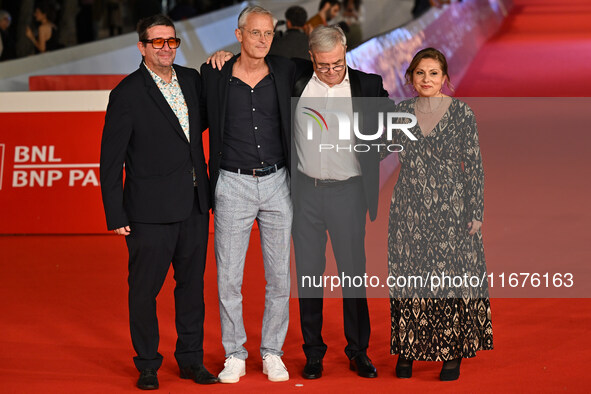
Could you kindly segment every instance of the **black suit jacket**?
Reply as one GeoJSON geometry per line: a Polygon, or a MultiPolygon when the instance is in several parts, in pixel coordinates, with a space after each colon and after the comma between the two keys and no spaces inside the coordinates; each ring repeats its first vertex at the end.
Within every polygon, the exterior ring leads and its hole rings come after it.
{"type": "MultiPolygon", "coordinates": [[[[377,212],[379,189],[379,171],[380,155],[377,149],[372,149],[366,152],[355,152],[361,168],[364,189],[370,218],[371,221],[375,220],[377,212]]],[[[388,97],[388,92],[383,88],[383,84],[381,76],[374,74],[368,74],[354,69],[348,68],[352,97],[388,97]]],[[[296,65],[296,80],[293,92],[293,97],[301,97],[304,90],[313,75],[313,66],[311,61],[305,61],[298,59],[292,59],[296,65]]],[[[362,118],[364,123],[363,130],[377,131],[377,117],[367,116],[362,118]]],[[[356,108],[358,103],[354,99],[353,104],[353,111],[357,112],[361,112],[360,108],[356,108]]],[[[371,144],[371,141],[361,141],[357,138],[355,143],[371,144]]],[[[384,142],[380,140],[372,143],[379,143],[384,142]]],[[[394,106],[392,102],[392,107],[384,110],[393,109],[394,106]]]]}
{"type": "Polygon", "coordinates": [[[170,223],[185,220],[191,213],[195,196],[192,172],[195,168],[200,212],[205,213],[210,209],[210,192],[202,142],[202,133],[206,126],[204,108],[200,100],[201,80],[197,70],[173,65],[188,108],[191,142],[188,141],[176,116],[142,62],[139,69],[128,76],[111,92],[106,115],[101,145],[100,170],[101,188],[108,230],[128,226],[130,222],[157,223],[170,223]],[[125,164],[125,186],[123,187],[123,164],[125,164]]]}
{"type": "Polygon", "coordinates": [[[269,54],[286,57],[287,58],[299,58],[309,60],[310,58],[308,43],[308,35],[299,29],[289,29],[282,35],[277,36],[273,39],[269,54]]]}
{"type": "MultiPolygon", "coordinates": [[[[202,64],[201,73],[203,81],[202,101],[206,103],[209,125],[209,145],[210,143],[209,171],[211,182],[211,190],[214,194],[219,175],[220,165],[222,157],[223,137],[227,107],[228,83],[232,75],[233,66],[240,54],[238,54],[224,64],[222,70],[215,69],[209,64],[202,64]]],[[[291,106],[290,101],[295,71],[294,64],[289,60],[280,56],[267,55],[265,60],[273,74],[279,105],[279,109],[281,120],[281,131],[282,145],[288,171],[290,170],[291,156],[291,106]]]]}

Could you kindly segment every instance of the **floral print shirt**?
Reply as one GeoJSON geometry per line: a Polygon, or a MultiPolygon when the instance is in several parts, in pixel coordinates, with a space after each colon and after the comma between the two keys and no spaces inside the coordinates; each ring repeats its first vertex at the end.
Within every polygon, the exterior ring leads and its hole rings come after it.
{"type": "Polygon", "coordinates": [[[167,83],[155,73],[144,63],[147,69],[168,103],[178,119],[181,126],[188,141],[190,141],[188,108],[186,104],[185,99],[180,86],[178,80],[174,67],[172,67],[172,78],[170,83],[167,83]]]}

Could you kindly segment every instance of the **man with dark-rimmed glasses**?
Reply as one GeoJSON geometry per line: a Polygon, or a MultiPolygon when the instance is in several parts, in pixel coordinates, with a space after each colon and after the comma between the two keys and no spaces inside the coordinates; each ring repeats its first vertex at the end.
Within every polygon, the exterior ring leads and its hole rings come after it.
{"type": "MultiPolygon", "coordinates": [[[[339,274],[350,277],[362,277],[366,274],[365,237],[366,214],[372,220],[376,219],[379,188],[379,154],[377,150],[359,151],[349,148],[330,150],[319,149],[319,146],[344,146],[347,142],[342,140],[336,116],[328,116],[325,111],[340,110],[353,120],[353,111],[361,113],[363,130],[376,130],[368,113],[364,114],[360,106],[360,100],[388,96],[379,75],[365,73],[346,66],[346,34],[338,27],[319,26],[310,34],[309,43],[311,62],[293,59],[297,66],[296,79],[293,96],[300,97],[295,114],[293,135],[295,147],[292,169],[292,198],[294,207],[293,238],[298,284],[301,329],[304,341],[303,348],[307,361],[302,373],[304,378],[315,379],[322,377],[323,359],[328,348],[322,337],[324,291],[321,287],[303,287],[302,277],[322,277],[326,267],[326,243],[329,235],[339,274]],[[309,137],[305,124],[298,116],[300,106],[307,102],[314,108],[304,107],[320,114],[325,113],[326,129],[309,137]]],[[[347,343],[345,352],[350,361],[350,369],[356,371],[360,377],[377,378],[377,372],[367,355],[370,333],[370,322],[365,288],[342,285],[344,330],[347,343]]],[[[347,130],[350,143],[357,142],[351,130],[347,130]]]]}
{"type": "Polygon", "coordinates": [[[100,173],[102,194],[108,229],[125,237],[129,253],[129,310],[131,338],[136,354],[134,364],[141,373],[136,385],[141,389],[158,389],[157,371],[162,363],[162,355],[158,352],[159,334],[156,306],[156,299],[172,262],[176,284],[175,291],[175,317],[178,339],[176,345],[175,357],[180,368],[180,377],[204,384],[217,383],[217,378],[209,373],[203,365],[203,325],[204,319],[203,278],[207,249],[210,200],[209,182],[204,157],[201,133],[206,128],[204,108],[200,101],[201,81],[198,71],[173,64],[180,41],[171,20],[162,14],[142,19],[138,24],[139,41],[137,45],[143,60],[138,70],[126,77],[110,94],[101,144],[100,173]],[[123,168],[125,164],[125,183],[123,186],[123,168]]]}

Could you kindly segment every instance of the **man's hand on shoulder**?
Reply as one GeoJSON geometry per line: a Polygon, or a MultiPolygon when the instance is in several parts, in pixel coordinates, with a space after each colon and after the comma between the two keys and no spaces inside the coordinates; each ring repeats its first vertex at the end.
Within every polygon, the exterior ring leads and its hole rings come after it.
{"type": "Polygon", "coordinates": [[[221,70],[224,64],[234,56],[233,53],[226,51],[221,50],[216,52],[207,58],[206,64],[211,64],[214,69],[216,68],[220,70],[221,70]]]}

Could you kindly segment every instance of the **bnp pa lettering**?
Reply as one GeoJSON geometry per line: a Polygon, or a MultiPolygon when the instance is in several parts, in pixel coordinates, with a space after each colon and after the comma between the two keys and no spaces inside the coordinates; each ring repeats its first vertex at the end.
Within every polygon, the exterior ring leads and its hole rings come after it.
{"type": "Polygon", "coordinates": [[[99,186],[98,173],[97,175],[98,164],[94,163],[86,164],[72,164],[64,163],[62,159],[56,155],[56,147],[52,145],[44,145],[40,146],[14,146],[14,164],[12,180],[12,188],[35,187],[53,187],[60,184],[64,184],[70,187],[76,187],[99,186]]]}

